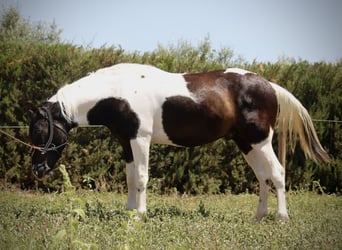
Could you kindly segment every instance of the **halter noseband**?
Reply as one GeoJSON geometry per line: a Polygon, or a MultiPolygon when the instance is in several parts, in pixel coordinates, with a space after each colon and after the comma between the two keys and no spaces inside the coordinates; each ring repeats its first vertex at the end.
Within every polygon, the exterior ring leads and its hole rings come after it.
{"type": "Polygon", "coordinates": [[[42,107],[42,108],[46,113],[46,118],[48,122],[49,126],[49,131],[48,129],[49,135],[49,136],[48,140],[44,146],[43,147],[39,146],[36,146],[32,149],[36,150],[34,149],[41,151],[42,154],[44,154],[50,151],[55,151],[59,148],[64,146],[68,144],[68,141],[65,142],[57,146],[53,145],[52,142],[54,134],[54,130],[53,132],[54,126],[55,126],[62,130],[66,135],[67,133],[61,127],[54,124],[51,113],[49,108],[45,107],[42,107]]]}

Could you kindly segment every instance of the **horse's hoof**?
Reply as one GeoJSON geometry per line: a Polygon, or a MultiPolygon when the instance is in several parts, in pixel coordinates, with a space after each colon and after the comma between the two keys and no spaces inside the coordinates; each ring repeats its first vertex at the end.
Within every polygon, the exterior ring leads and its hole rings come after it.
{"type": "Polygon", "coordinates": [[[261,213],[256,215],[255,217],[255,221],[258,222],[260,222],[263,218],[267,216],[267,212],[263,213],[261,213]]]}
{"type": "Polygon", "coordinates": [[[280,221],[286,221],[290,219],[287,213],[285,214],[279,214],[278,212],[277,217],[277,219],[280,221]]]}

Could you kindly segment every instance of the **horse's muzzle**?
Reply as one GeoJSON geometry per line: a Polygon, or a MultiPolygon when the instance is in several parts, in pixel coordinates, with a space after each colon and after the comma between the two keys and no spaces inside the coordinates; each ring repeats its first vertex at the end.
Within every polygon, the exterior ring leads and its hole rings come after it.
{"type": "Polygon", "coordinates": [[[52,169],[50,168],[46,162],[38,164],[33,164],[32,167],[32,171],[35,176],[39,178],[37,179],[42,179],[44,177],[49,174],[52,169]]]}

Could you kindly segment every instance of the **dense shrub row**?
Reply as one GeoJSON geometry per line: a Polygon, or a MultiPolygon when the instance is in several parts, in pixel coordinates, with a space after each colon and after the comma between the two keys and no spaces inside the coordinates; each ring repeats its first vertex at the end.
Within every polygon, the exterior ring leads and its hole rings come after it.
{"type": "MultiPolygon", "coordinates": [[[[59,87],[75,80],[99,68],[122,62],[130,62],[151,64],[171,72],[198,72],[233,66],[240,66],[258,73],[290,90],[308,109],[313,119],[320,120],[342,120],[342,61],[335,64],[319,63],[311,64],[305,61],[283,60],[273,64],[254,62],[250,64],[234,59],[233,53],[229,50],[213,51],[208,40],[204,40],[200,45],[194,46],[185,42],[181,42],[175,46],[161,47],[150,53],[127,52],[120,48],[113,47],[96,49],[87,49],[68,44],[27,43],[4,41],[0,42],[0,115],[1,125],[28,125],[25,105],[26,101],[38,104],[56,92],[59,87]]],[[[165,193],[176,190],[180,192],[197,193],[241,192],[256,190],[258,185],[251,169],[247,166],[233,142],[220,140],[202,147],[186,148],[177,148],[161,145],[153,145],[150,160],[150,188],[157,192],[165,193]]],[[[124,161],[121,160],[121,148],[105,128],[78,128],[71,132],[71,142],[65,151],[60,162],[66,165],[73,184],[79,187],[121,191],[125,189],[124,161]]],[[[340,192],[342,185],[342,140],[341,123],[315,121],[316,128],[322,143],[334,159],[330,164],[318,164],[306,159],[298,146],[293,154],[288,152],[286,171],[288,188],[294,189],[309,188],[316,180],[330,192],[340,192]]],[[[30,173],[30,159],[28,148],[4,136],[0,136],[0,178],[5,182],[17,183],[24,187],[31,188],[37,184],[30,173]]],[[[14,135],[28,141],[28,129],[6,130],[14,135]]],[[[52,186],[59,187],[61,180],[57,171],[52,186]]]]}

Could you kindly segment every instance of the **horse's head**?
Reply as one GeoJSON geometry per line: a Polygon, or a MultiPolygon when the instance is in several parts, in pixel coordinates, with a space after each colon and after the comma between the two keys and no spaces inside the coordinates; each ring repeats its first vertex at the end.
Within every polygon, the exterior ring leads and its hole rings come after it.
{"type": "Polygon", "coordinates": [[[31,118],[30,129],[30,134],[31,140],[34,145],[32,155],[32,170],[35,176],[41,178],[49,174],[53,169],[68,141],[68,132],[72,127],[62,115],[59,103],[44,102],[40,107],[30,107],[29,112],[31,118]]]}

